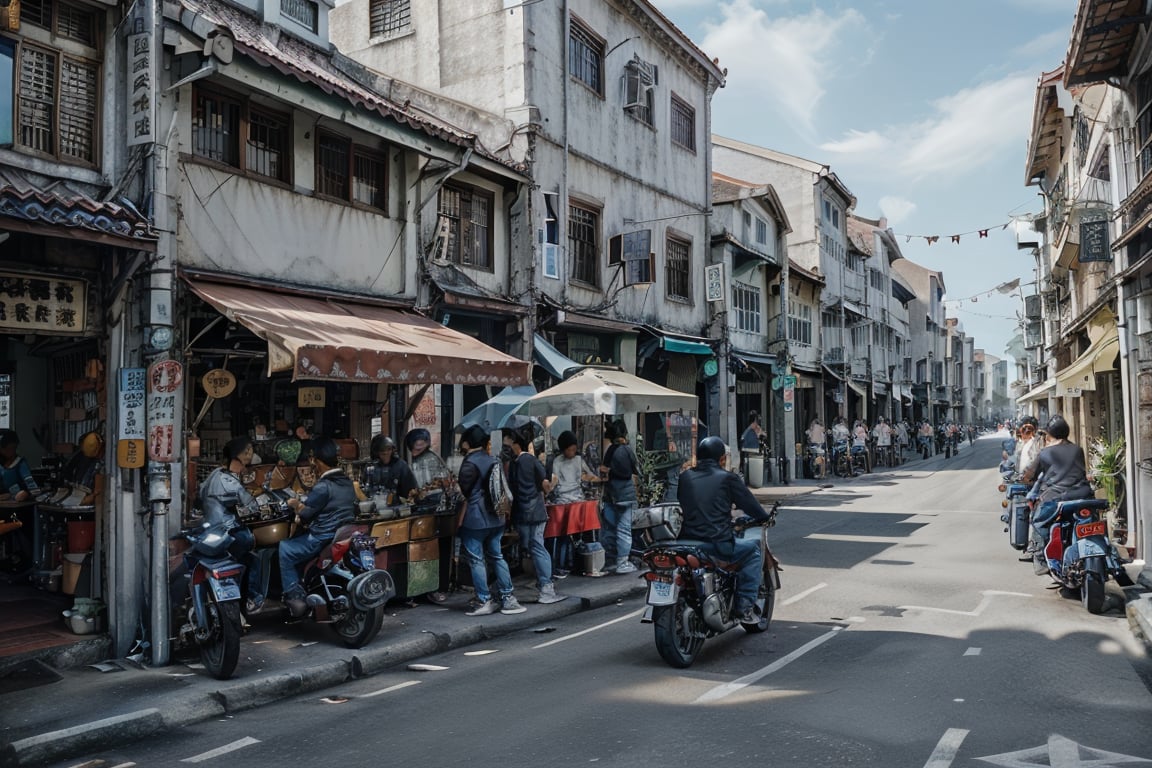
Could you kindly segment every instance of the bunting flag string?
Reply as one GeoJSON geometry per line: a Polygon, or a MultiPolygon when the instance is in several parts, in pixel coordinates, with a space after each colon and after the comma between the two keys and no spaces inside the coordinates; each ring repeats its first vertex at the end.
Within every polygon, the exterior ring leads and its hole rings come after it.
{"type": "MultiPolygon", "coordinates": [[[[964,232],[948,235],[950,242],[956,244],[960,243],[962,237],[976,234],[980,240],[989,237],[989,232],[995,229],[1006,230],[1011,222],[1011,221],[1005,223],[964,232]]],[[[923,235],[899,233],[893,233],[897,237],[904,237],[906,242],[910,242],[913,238],[923,239],[930,245],[939,242],[942,236],[938,235],[923,235]]]]}
{"type": "Polygon", "coordinates": [[[964,298],[956,299],[946,299],[944,304],[959,304],[963,302],[969,301],[976,304],[980,298],[986,298],[996,293],[1005,294],[1009,294],[1018,289],[1021,284],[1020,278],[1016,278],[1005,282],[985,291],[964,298]]]}

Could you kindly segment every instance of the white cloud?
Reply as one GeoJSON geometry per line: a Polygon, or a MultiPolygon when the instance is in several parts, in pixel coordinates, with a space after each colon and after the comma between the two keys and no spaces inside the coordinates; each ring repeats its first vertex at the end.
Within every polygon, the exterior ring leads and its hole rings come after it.
{"type": "Polygon", "coordinates": [[[898,226],[902,222],[906,220],[917,208],[916,204],[906,199],[895,196],[882,196],[879,201],[879,207],[882,214],[888,221],[890,227],[898,226]]]}
{"type": "Polygon", "coordinates": [[[842,139],[821,144],[821,149],[840,155],[843,160],[854,161],[866,166],[882,166],[911,178],[922,178],[933,174],[974,172],[1001,154],[1004,149],[1017,149],[1026,142],[1037,78],[1034,74],[1014,74],[1001,79],[986,82],[938,99],[931,103],[932,113],[918,122],[890,125],[880,129],[847,131],[842,139]]]}
{"type": "Polygon", "coordinates": [[[746,99],[754,99],[780,108],[781,117],[801,133],[812,134],[815,112],[825,92],[825,82],[834,75],[836,49],[846,31],[860,29],[867,21],[857,11],[850,9],[833,16],[818,8],[807,14],[771,19],[750,0],[733,0],[720,6],[722,20],[718,23],[704,23],[705,35],[701,43],[702,50],[720,53],[720,65],[729,69],[728,87],[746,99]]]}

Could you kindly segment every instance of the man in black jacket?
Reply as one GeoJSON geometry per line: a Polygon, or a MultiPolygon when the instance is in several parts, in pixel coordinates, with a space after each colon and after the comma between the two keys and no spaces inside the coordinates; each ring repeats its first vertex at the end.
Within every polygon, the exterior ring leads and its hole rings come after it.
{"type": "Polygon", "coordinates": [[[769,516],[737,475],[721,467],[720,461],[727,451],[725,444],[719,437],[711,436],[703,439],[698,445],[696,466],[681,473],[678,483],[678,500],[685,517],[679,539],[700,540],[706,552],[716,558],[739,566],[737,578],[737,610],[743,623],[757,623],[755,604],[762,579],[763,556],[757,539],[737,539],[734,533],[732,512],[733,506],[744,514],[757,520],[767,520],[769,516]]]}

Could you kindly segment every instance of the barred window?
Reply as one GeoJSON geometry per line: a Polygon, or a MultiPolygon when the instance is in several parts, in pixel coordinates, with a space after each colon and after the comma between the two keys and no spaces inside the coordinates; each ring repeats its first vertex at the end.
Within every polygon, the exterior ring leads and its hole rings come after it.
{"type": "Polygon", "coordinates": [[[316,192],[331,197],[347,200],[350,195],[350,171],[351,143],[348,139],[334,135],[320,133],[317,139],[316,166],[316,192]]]}
{"type": "Polygon", "coordinates": [[[374,37],[387,36],[394,36],[407,31],[411,25],[411,15],[410,0],[371,0],[369,9],[370,21],[370,36],[374,37]]]}
{"type": "Polygon", "coordinates": [[[671,100],[670,119],[670,136],[673,143],[691,151],[696,152],[696,139],[695,110],[685,101],[674,95],[671,100]]]}
{"type": "Polygon", "coordinates": [[[355,144],[350,138],[320,131],[317,136],[316,155],[316,192],[321,195],[386,211],[387,198],[386,191],[387,178],[386,169],[386,157],[383,153],[355,144]]]}
{"type": "Polygon", "coordinates": [[[281,15],[298,23],[313,33],[318,33],[319,10],[318,4],[312,0],[281,0],[281,15]]]}
{"type": "Polygon", "coordinates": [[[666,240],[665,261],[666,293],[667,297],[691,300],[690,271],[690,254],[691,246],[689,242],[675,238],[670,237],[666,240]]]}
{"type": "Polygon", "coordinates": [[[291,117],[251,104],[246,100],[207,89],[196,89],[194,97],[195,110],[192,119],[192,150],[194,155],[262,176],[284,182],[291,181],[291,117]]]}
{"type": "Polygon", "coordinates": [[[572,261],[572,280],[586,285],[599,286],[599,211],[579,205],[570,205],[569,210],[568,235],[568,243],[572,261]]]}
{"type": "Polygon", "coordinates": [[[583,83],[603,98],[604,92],[604,42],[589,28],[573,17],[570,26],[569,51],[569,66],[570,76],[583,83]]]}
{"type": "Polygon", "coordinates": [[[732,297],[736,321],[736,330],[756,334],[761,334],[762,326],[761,293],[758,286],[737,282],[733,284],[732,297]]]}
{"type": "Polygon", "coordinates": [[[493,195],[485,190],[465,185],[445,185],[440,192],[439,213],[448,223],[446,255],[449,260],[459,264],[490,271],[494,269],[493,250],[493,195]]]}

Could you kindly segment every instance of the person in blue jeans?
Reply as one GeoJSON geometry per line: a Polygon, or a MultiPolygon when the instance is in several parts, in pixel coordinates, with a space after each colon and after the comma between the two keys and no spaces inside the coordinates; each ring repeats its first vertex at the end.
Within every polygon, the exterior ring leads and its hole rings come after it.
{"type": "Polygon", "coordinates": [[[302,617],[307,613],[306,594],[301,582],[300,566],[315,557],[333,539],[339,528],[354,521],[357,499],[352,479],[338,465],[338,447],[332,438],[313,439],[311,460],[319,477],[306,497],[290,499],[288,505],[297,512],[298,521],[307,525],[307,530],[279,543],[279,559],[282,587],[282,598],[293,617],[302,617]]]}
{"type": "Polygon", "coordinates": [[[465,501],[460,517],[458,534],[469,564],[475,593],[475,603],[466,616],[482,616],[499,612],[506,615],[523,613],[526,609],[515,598],[509,569],[501,550],[501,540],[506,521],[496,514],[487,491],[488,474],[499,461],[487,451],[490,440],[487,432],[477,424],[466,429],[460,440],[459,448],[465,455],[459,471],[458,484],[465,501]],[[500,601],[493,598],[488,579],[488,564],[494,568],[500,601]]]}
{"type": "Polygon", "coordinates": [[[612,443],[607,449],[601,462],[600,472],[605,481],[601,517],[603,537],[601,542],[605,551],[606,571],[622,574],[635,572],[638,567],[629,560],[632,544],[632,515],[637,503],[637,496],[635,478],[639,473],[638,460],[634,451],[629,444],[627,428],[623,420],[618,419],[608,427],[608,436],[612,443]]]}
{"type": "Polygon", "coordinates": [[[697,448],[696,465],[680,474],[678,485],[678,498],[684,517],[679,539],[700,541],[707,553],[721,560],[737,565],[737,614],[741,623],[752,624],[759,621],[756,611],[756,602],[763,576],[763,558],[758,539],[735,538],[732,513],[733,506],[746,516],[765,521],[769,516],[738,476],[724,468],[722,460],[728,450],[720,437],[710,436],[701,440],[697,448]]]}
{"type": "Polygon", "coordinates": [[[559,602],[568,597],[556,593],[552,577],[552,559],[544,543],[544,532],[548,519],[543,493],[546,479],[544,467],[536,456],[528,449],[531,442],[531,435],[526,435],[520,430],[505,429],[502,433],[504,447],[510,451],[511,459],[508,466],[508,478],[513,497],[511,517],[519,537],[521,552],[530,555],[534,565],[539,593],[538,602],[543,604],[559,602]]]}

